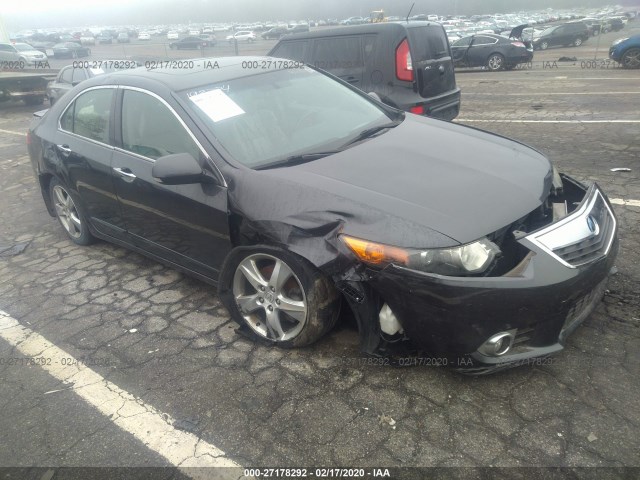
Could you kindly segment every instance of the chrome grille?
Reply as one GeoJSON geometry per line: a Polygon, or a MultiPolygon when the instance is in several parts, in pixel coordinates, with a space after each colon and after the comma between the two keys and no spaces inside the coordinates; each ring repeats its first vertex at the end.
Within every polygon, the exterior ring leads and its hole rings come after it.
{"type": "Polygon", "coordinates": [[[593,261],[605,255],[609,244],[614,232],[615,223],[602,197],[599,195],[597,199],[589,213],[589,217],[594,220],[597,226],[597,230],[589,237],[569,245],[555,249],[552,251],[566,262],[574,266],[582,265],[593,261]]]}
{"type": "Polygon", "coordinates": [[[607,255],[615,237],[617,226],[614,214],[598,187],[594,184],[589,190],[582,203],[575,212],[540,230],[531,234],[523,239],[523,244],[529,242],[550,254],[567,267],[574,268],[594,261],[607,255]]]}

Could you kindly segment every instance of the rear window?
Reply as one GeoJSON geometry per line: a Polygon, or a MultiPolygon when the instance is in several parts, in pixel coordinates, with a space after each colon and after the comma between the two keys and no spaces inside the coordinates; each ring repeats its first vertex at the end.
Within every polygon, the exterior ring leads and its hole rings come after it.
{"type": "Polygon", "coordinates": [[[448,43],[444,29],[440,26],[429,26],[413,28],[408,29],[411,45],[412,59],[416,62],[438,59],[449,55],[449,48],[448,43]]]}

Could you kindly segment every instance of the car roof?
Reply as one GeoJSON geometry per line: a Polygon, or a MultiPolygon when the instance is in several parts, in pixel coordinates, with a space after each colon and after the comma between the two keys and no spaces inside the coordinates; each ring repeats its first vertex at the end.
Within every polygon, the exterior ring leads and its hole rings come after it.
{"type": "MultiPolygon", "coordinates": [[[[118,84],[127,84],[129,80],[134,84],[144,83],[145,80],[161,84],[173,91],[178,91],[254,75],[271,71],[284,70],[288,68],[278,68],[277,63],[267,70],[257,70],[246,67],[247,62],[260,62],[264,61],[273,63],[273,57],[251,56],[236,56],[232,57],[219,57],[187,59],[176,60],[176,62],[194,62],[194,68],[189,69],[177,68],[171,68],[172,61],[165,62],[167,68],[156,68],[150,69],[143,67],[132,69],[125,69],[98,76],[106,82],[114,82],[118,84]]],[[[93,85],[98,85],[105,82],[98,81],[93,85]]]]}
{"type": "Polygon", "coordinates": [[[418,21],[407,22],[403,21],[401,22],[388,22],[367,24],[351,26],[344,26],[333,28],[319,30],[315,30],[311,32],[297,33],[291,36],[286,36],[282,39],[320,38],[328,36],[335,36],[361,34],[380,32],[396,32],[403,29],[430,26],[441,26],[438,22],[418,21]]]}

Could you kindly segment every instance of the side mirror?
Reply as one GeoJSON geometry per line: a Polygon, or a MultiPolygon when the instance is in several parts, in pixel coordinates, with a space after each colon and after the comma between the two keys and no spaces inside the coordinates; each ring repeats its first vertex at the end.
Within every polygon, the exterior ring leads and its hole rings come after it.
{"type": "Polygon", "coordinates": [[[156,159],[152,169],[152,176],[163,184],[170,185],[175,185],[201,183],[215,183],[214,177],[206,173],[195,158],[190,153],[180,153],[164,156],[156,159]]]}

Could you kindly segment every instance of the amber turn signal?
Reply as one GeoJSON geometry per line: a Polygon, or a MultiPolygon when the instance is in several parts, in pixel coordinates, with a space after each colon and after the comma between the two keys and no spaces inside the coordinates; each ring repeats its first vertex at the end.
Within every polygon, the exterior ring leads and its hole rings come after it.
{"type": "Polygon", "coordinates": [[[341,235],[340,238],[360,260],[366,263],[374,265],[381,265],[394,262],[404,264],[408,264],[409,253],[401,248],[376,243],[348,236],[349,235],[341,235]]]}

